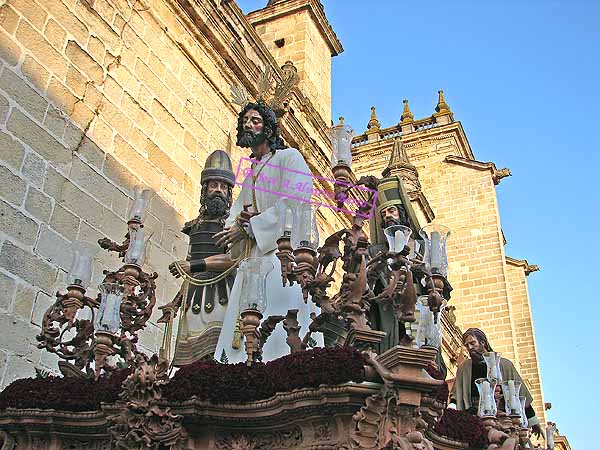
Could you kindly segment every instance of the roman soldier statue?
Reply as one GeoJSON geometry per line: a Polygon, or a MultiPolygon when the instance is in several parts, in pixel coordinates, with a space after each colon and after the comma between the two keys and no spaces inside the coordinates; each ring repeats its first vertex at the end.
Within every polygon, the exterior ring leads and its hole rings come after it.
{"type": "Polygon", "coordinates": [[[186,223],[181,231],[189,236],[189,247],[186,261],[174,261],[168,268],[175,277],[183,277],[184,282],[179,293],[172,302],[162,307],[163,315],[158,322],[170,323],[186,298],[180,317],[173,366],[183,366],[213,355],[221,329],[228,301],[230,290],[234,282],[235,268],[230,257],[223,248],[215,245],[214,235],[222,231],[232,203],[232,190],[235,178],[229,156],[222,150],[216,150],[207,158],[205,166],[201,174],[201,194],[199,215],[193,220],[186,223]]]}

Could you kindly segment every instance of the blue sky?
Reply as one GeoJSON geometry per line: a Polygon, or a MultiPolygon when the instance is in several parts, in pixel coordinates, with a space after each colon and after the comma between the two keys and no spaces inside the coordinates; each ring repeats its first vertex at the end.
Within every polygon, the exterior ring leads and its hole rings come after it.
{"type": "MultiPolygon", "coordinates": [[[[333,117],[341,115],[359,132],[366,128],[372,104],[383,127],[399,122],[403,98],[408,98],[416,119],[431,115],[437,100],[437,90],[442,87],[456,120],[461,120],[476,158],[510,168],[513,176],[503,180],[497,189],[503,230],[507,239],[506,254],[539,265],[542,270],[528,277],[545,401],[554,405],[547,415],[568,438],[574,450],[598,450],[593,434],[600,407],[600,389],[594,382],[600,370],[598,343],[600,336],[598,272],[600,253],[599,212],[600,114],[600,3],[594,0],[563,2],[548,0],[483,2],[479,1],[428,2],[323,0],[325,11],[346,51],[333,59],[332,88],[333,117]]],[[[263,7],[267,0],[237,0],[245,12],[263,7]]]]}

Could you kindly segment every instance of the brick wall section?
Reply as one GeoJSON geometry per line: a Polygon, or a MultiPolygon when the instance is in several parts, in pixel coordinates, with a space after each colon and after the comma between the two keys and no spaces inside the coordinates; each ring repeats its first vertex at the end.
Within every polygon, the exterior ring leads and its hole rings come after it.
{"type": "MultiPolygon", "coordinates": [[[[75,238],[92,242],[104,236],[122,240],[132,185],[142,182],[156,191],[146,225],[152,233],[146,270],[159,272],[158,304],[169,302],[180,286],[167,272],[169,262],[186,256],[187,242],[179,232],[184,221],[194,217],[198,207],[199,177],[206,155],[216,148],[225,148],[235,120],[235,110],[227,101],[230,81],[224,78],[215,62],[215,53],[206,42],[192,38],[162,1],[153,2],[150,10],[140,2],[75,1],[69,0],[12,0],[0,6],[0,182],[0,320],[4,336],[0,344],[0,386],[4,386],[16,378],[33,375],[33,367],[56,369],[55,357],[37,349],[35,339],[43,314],[57,290],[64,290],[70,256],[66,249],[75,238]],[[182,41],[204,70],[200,71],[179,48],[182,41]]],[[[157,310],[146,330],[141,333],[142,348],[156,352],[161,342],[161,331],[155,324],[157,310]]],[[[119,259],[102,251],[95,258],[92,286],[97,286],[104,268],[118,268],[119,259]]]]}
{"type": "Polygon", "coordinates": [[[539,370],[534,329],[528,292],[526,275],[523,267],[507,263],[507,278],[509,289],[509,295],[512,308],[512,314],[515,325],[517,350],[519,355],[520,365],[520,374],[526,382],[534,399],[533,405],[539,419],[545,423],[544,399],[541,380],[539,376],[539,370]]]}

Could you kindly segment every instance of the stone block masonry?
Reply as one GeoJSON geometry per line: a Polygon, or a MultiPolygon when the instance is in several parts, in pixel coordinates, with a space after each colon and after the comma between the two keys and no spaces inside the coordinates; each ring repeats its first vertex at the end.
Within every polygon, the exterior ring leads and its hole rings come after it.
{"type": "Polygon", "coordinates": [[[544,396],[541,380],[539,376],[539,367],[536,349],[536,344],[533,320],[529,298],[525,268],[519,265],[514,264],[513,260],[507,260],[507,274],[510,298],[512,307],[513,318],[515,323],[517,347],[519,355],[521,374],[527,384],[534,399],[533,406],[540,419],[544,419],[544,414],[540,413],[544,410],[544,396]]]}
{"type": "MultiPolygon", "coordinates": [[[[122,240],[133,184],[144,183],[156,191],[147,222],[153,234],[150,242],[148,266],[159,273],[159,305],[171,300],[179,286],[167,271],[168,262],[185,258],[187,243],[179,233],[183,223],[198,214],[199,172],[208,153],[216,148],[225,148],[237,117],[226,92],[232,78],[213,67],[224,67],[207,41],[192,35],[167,5],[171,2],[125,2],[50,0],[11,0],[0,5],[0,325],[3,331],[0,341],[0,388],[16,378],[33,375],[35,367],[56,371],[56,360],[37,349],[35,340],[43,313],[59,288],[64,291],[66,274],[70,261],[69,244],[76,239],[94,242],[100,237],[122,240]],[[206,62],[206,71],[199,70],[180,49],[179,40],[185,40],[188,50],[206,62]]],[[[96,257],[90,294],[94,296],[104,268],[118,268],[118,258],[101,252],[96,257]]],[[[152,322],[141,337],[141,348],[154,352],[160,346],[162,329],[152,322]]]]}

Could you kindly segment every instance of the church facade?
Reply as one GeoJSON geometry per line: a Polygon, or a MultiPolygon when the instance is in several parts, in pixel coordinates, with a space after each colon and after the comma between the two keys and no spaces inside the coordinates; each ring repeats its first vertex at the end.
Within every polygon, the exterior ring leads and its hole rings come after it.
{"type": "MultiPolygon", "coordinates": [[[[125,232],[132,187],[141,182],[156,191],[145,226],[152,232],[147,267],[158,273],[158,305],[168,304],[180,287],[167,268],[170,262],[185,257],[188,243],[180,231],[184,222],[197,215],[200,193],[200,172],[208,155],[218,147],[227,151],[235,165],[245,153],[234,145],[237,110],[230,102],[230,86],[237,83],[254,95],[262,68],[271,66],[277,78],[283,77],[281,67],[289,60],[298,72],[300,84],[294,91],[281,125],[287,145],[300,149],[313,173],[330,174],[328,128],[331,122],[331,58],[344,51],[318,0],[271,0],[264,8],[245,16],[234,1],[158,0],[15,0],[0,5],[0,236],[0,326],[4,333],[0,346],[0,386],[34,374],[34,369],[56,370],[53,356],[37,348],[35,339],[42,319],[57,290],[64,290],[70,256],[66,249],[74,239],[94,242],[103,237],[120,240],[125,232]]],[[[356,175],[378,175],[393,161],[404,167],[409,195],[422,224],[435,219],[453,230],[448,246],[453,310],[444,315],[445,332],[444,351],[451,373],[461,360],[460,330],[474,325],[486,330],[495,349],[514,361],[530,388],[539,418],[544,417],[543,399],[526,278],[537,267],[506,255],[495,188],[508,171],[476,160],[461,125],[440,93],[431,117],[414,119],[407,102],[398,124],[382,128],[374,109],[367,130],[353,141],[356,175]]],[[[156,323],[158,310],[141,337],[141,346],[152,353],[158,351],[163,331],[156,323]]],[[[322,207],[319,223],[323,237],[349,224],[346,218],[322,207]]],[[[119,266],[116,257],[99,252],[95,262],[92,286],[99,283],[104,268],[119,266]]]]}

